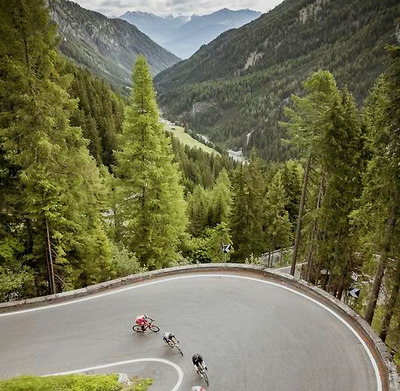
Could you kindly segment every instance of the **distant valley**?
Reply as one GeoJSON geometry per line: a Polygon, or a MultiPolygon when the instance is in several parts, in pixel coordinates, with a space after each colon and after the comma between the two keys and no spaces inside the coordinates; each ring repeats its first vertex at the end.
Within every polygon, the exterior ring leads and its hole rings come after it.
{"type": "Polygon", "coordinates": [[[124,13],[120,18],[134,25],[141,31],[147,35],[156,42],[181,58],[188,58],[203,45],[208,43],[225,31],[242,26],[261,16],[261,12],[245,9],[236,11],[230,10],[225,8],[213,13],[201,16],[195,15],[190,17],[180,16],[159,16],[149,13],[133,11],[124,13]]]}
{"type": "Polygon", "coordinates": [[[158,92],[158,100],[165,115],[174,121],[178,120],[192,129],[209,137],[211,141],[226,149],[243,150],[246,156],[255,147],[261,157],[270,161],[281,161],[297,155],[280,141],[288,136],[278,122],[284,120],[284,107],[289,103],[291,94],[302,94],[302,82],[317,69],[330,70],[341,88],[346,85],[360,105],[377,79],[386,69],[388,56],[384,46],[400,42],[400,2],[396,0],[331,0],[286,0],[271,11],[239,29],[227,31],[187,59],[162,72],[155,77],[155,85],[158,92]]]}

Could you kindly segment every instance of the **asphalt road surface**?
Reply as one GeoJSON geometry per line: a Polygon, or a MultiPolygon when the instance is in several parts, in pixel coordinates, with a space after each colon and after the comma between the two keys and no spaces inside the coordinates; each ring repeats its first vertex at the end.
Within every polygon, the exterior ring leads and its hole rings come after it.
{"type": "Polygon", "coordinates": [[[349,326],[332,311],[303,295],[270,282],[232,275],[195,274],[155,280],[149,283],[138,284],[65,303],[61,303],[32,310],[0,314],[0,378],[26,374],[41,375],[83,370],[88,373],[108,373],[119,372],[155,378],[151,391],[189,391],[193,385],[205,385],[192,366],[190,357],[195,353],[202,354],[207,364],[210,382],[209,391],[381,391],[381,384],[373,360],[365,345],[349,326]],[[155,318],[161,329],[159,333],[134,333],[131,328],[135,317],[144,312],[155,318]],[[163,344],[162,331],[171,331],[178,337],[185,356],[163,344]]]}

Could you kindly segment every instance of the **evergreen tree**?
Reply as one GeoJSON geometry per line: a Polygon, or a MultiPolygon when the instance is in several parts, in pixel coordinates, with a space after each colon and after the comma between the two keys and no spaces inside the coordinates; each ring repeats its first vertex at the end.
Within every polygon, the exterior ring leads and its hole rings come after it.
{"type": "MultiPolygon", "coordinates": [[[[318,162],[320,158],[319,153],[323,150],[322,140],[324,132],[330,122],[329,118],[332,105],[338,94],[333,76],[329,72],[321,71],[316,72],[303,83],[307,94],[303,97],[292,95],[292,107],[285,107],[285,113],[290,122],[280,124],[288,129],[290,137],[290,142],[306,162],[305,165],[302,191],[299,208],[292,260],[291,274],[294,274],[295,267],[302,233],[303,217],[307,193],[310,192],[309,185],[310,172],[314,173],[314,184],[320,183],[314,191],[318,193],[318,196],[314,197],[310,194],[309,199],[313,201],[317,212],[320,206],[320,202],[324,189],[324,183],[325,173],[321,172],[320,167],[318,162]]],[[[309,237],[308,254],[306,259],[308,263],[308,276],[310,270],[313,253],[313,241],[319,230],[317,225],[316,212],[309,216],[313,220],[308,222],[309,237]]]]}
{"type": "Polygon", "coordinates": [[[131,103],[126,109],[123,131],[119,141],[119,150],[116,155],[117,161],[115,171],[119,178],[118,183],[119,199],[116,212],[121,222],[119,229],[121,235],[120,239],[130,251],[134,252],[141,265],[152,269],[167,266],[176,259],[178,246],[184,234],[187,224],[184,198],[177,167],[174,160],[170,143],[161,126],[151,78],[147,63],[143,56],[139,56],[136,62],[133,73],[133,88],[131,98],[131,103]]]}
{"type": "MultiPolygon", "coordinates": [[[[305,155],[313,173],[306,167],[307,176],[313,175],[314,185],[308,187],[309,201],[307,207],[309,211],[304,217],[302,248],[307,265],[306,279],[315,283],[320,283],[333,294],[340,298],[346,286],[350,282],[349,273],[359,266],[355,264],[355,242],[351,233],[350,214],[356,207],[356,200],[361,191],[361,173],[363,166],[363,138],[357,112],[353,98],[346,89],[340,93],[332,76],[329,72],[320,71],[313,74],[305,83],[308,94],[303,98],[293,97],[294,108],[286,111],[291,121],[287,126],[291,134],[292,141],[305,155]],[[320,273],[325,271],[322,278],[320,273]]],[[[306,191],[301,196],[306,198],[306,191]]]]}
{"type": "Polygon", "coordinates": [[[201,185],[197,185],[194,190],[193,194],[189,194],[187,198],[188,205],[189,223],[189,232],[195,237],[200,236],[203,230],[208,224],[208,219],[210,212],[210,205],[209,194],[201,185]]]}
{"type": "Polygon", "coordinates": [[[318,252],[321,266],[326,269],[328,278],[324,278],[324,286],[334,295],[341,299],[344,290],[348,288],[350,281],[350,272],[356,270],[360,267],[356,262],[356,243],[351,224],[350,215],[357,207],[357,199],[361,196],[362,186],[361,178],[364,166],[364,140],[355,103],[350,93],[345,89],[339,93],[339,98],[332,107],[331,127],[324,135],[324,148],[321,158],[321,164],[326,175],[326,184],[324,197],[321,201],[320,220],[319,225],[324,234],[323,238],[318,244],[318,252]]]}
{"type": "Polygon", "coordinates": [[[112,92],[111,88],[103,81],[92,76],[87,70],[81,69],[66,61],[60,67],[60,74],[72,74],[73,78],[68,90],[70,97],[78,99],[78,105],[71,115],[71,125],[82,127],[83,136],[89,140],[88,148],[90,153],[96,160],[99,166],[103,164],[110,169],[114,162],[114,158],[113,154],[117,147],[116,137],[122,130],[124,103],[122,99],[112,92]]]}
{"type": "Polygon", "coordinates": [[[299,212],[299,206],[301,194],[301,181],[304,174],[304,171],[300,163],[296,162],[292,160],[287,161],[283,167],[280,171],[281,175],[282,183],[285,193],[287,196],[287,202],[285,208],[289,215],[289,220],[292,225],[292,228],[294,228],[299,212]]]}
{"type": "MultiPolygon", "coordinates": [[[[43,0],[21,0],[5,4],[1,2],[0,13],[2,42],[0,46],[0,71],[2,82],[0,86],[0,140],[2,172],[14,182],[13,188],[8,188],[9,195],[4,201],[1,210],[6,219],[2,219],[1,242],[6,243],[12,238],[13,264],[23,264],[22,272],[28,267],[35,271],[36,281],[36,292],[40,294],[57,291],[100,281],[111,276],[111,257],[109,245],[102,228],[100,218],[102,186],[95,163],[88,153],[80,128],[70,126],[69,118],[77,103],[70,99],[66,91],[72,77],[59,75],[57,70],[60,59],[56,51],[57,37],[43,0]],[[48,274],[48,285],[44,282],[48,274]]],[[[8,261],[5,265],[6,270],[11,271],[8,261]]]]}
{"type": "Polygon", "coordinates": [[[250,156],[249,165],[240,165],[234,174],[233,183],[234,190],[231,222],[233,243],[235,250],[232,259],[238,261],[242,261],[251,254],[258,256],[265,250],[263,239],[264,188],[264,183],[260,160],[256,156],[254,152],[250,156]]]}
{"type": "MultiPolygon", "coordinates": [[[[270,183],[266,195],[264,228],[265,234],[265,245],[269,252],[269,263],[271,260],[271,252],[277,249],[281,249],[290,246],[291,242],[291,224],[289,220],[289,214],[285,208],[288,202],[282,182],[281,172],[277,172],[270,183]]],[[[269,267],[273,266],[270,262],[269,267]]]]}
{"type": "Polygon", "coordinates": [[[390,51],[392,59],[392,64],[388,73],[378,81],[365,106],[364,113],[364,118],[370,133],[372,158],[368,164],[367,172],[365,176],[365,186],[361,201],[361,207],[357,214],[357,221],[363,235],[364,249],[370,253],[378,256],[377,266],[370,297],[365,316],[366,321],[371,323],[374,316],[377,301],[385,273],[387,271],[388,294],[381,334],[381,338],[386,339],[397,300],[400,283],[399,276],[399,255],[400,231],[397,223],[400,217],[399,199],[400,191],[400,142],[399,137],[400,121],[399,89],[400,81],[400,47],[392,47],[390,51]],[[392,261],[389,270],[387,270],[390,258],[392,261]]]}
{"type": "Polygon", "coordinates": [[[224,168],[220,173],[213,188],[210,196],[211,200],[211,228],[221,223],[227,223],[228,225],[231,211],[232,198],[231,183],[227,172],[224,168]]]}

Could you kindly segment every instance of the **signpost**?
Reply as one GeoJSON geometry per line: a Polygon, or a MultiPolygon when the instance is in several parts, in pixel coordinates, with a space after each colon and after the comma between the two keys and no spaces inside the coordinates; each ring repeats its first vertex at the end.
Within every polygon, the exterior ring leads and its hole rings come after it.
{"type": "Polygon", "coordinates": [[[230,244],[224,245],[223,243],[222,248],[223,252],[225,253],[229,253],[231,250],[232,245],[230,244]]]}
{"type": "Polygon", "coordinates": [[[226,260],[226,254],[230,252],[232,247],[232,245],[230,244],[222,244],[223,257],[223,261],[225,264],[226,260]]]}

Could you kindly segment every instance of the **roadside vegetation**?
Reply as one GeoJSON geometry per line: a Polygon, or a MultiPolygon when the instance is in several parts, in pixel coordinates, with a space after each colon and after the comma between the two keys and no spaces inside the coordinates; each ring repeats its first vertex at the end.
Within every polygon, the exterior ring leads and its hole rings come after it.
{"type": "Polygon", "coordinates": [[[7,380],[0,381],[0,390],[3,391],[146,391],[152,383],[152,379],[141,379],[133,378],[131,385],[118,384],[118,375],[86,375],[77,374],[71,375],[48,377],[22,376],[7,380]]]}

